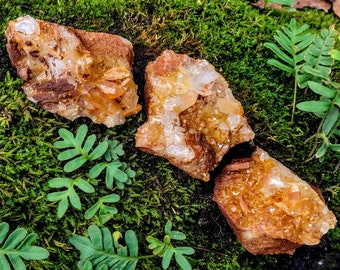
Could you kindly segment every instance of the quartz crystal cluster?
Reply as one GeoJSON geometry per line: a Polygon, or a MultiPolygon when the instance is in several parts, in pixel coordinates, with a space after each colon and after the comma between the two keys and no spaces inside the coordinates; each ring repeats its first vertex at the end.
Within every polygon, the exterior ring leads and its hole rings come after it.
{"type": "Polygon", "coordinates": [[[238,238],[248,251],[254,254],[266,254],[285,253],[292,254],[296,248],[302,245],[314,245],[319,243],[322,236],[330,229],[335,227],[336,219],[333,213],[328,209],[323,200],[320,192],[301,179],[294,173],[263,150],[257,147],[252,156],[246,159],[237,159],[225,167],[221,175],[216,180],[214,198],[238,238]]]}
{"type": "Polygon", "coordinates": [[[29,16],[25,16],[9,22],[5,34],[7,38],[7,48],[12,64],[17,68],[18,74],[25,82],[23,88],[28,98],[50,112],[56,113],[73,121],[76,117],[90,117],[94,123],[102,123],[109,127],[124,123],[125,117],[138,112],[142,108],[138,104],[137,87],[133,80],[131,69],[134,55],[131,43],[120,36],[103,33],[94,33],[63,26],[35,19],[29,16]]]}
{"type": "MultiPolygon", "coordinates": [[[[26,15],[10,22],[5,33],[7,40],[7,50],[12,63],[17,69],[19,76],[25,81],[23,88],[28,98],[49,111],[73,120],[78,117],[90,117],[94,123],[102,123],[109,127],[124,123],[126,117],[139,111],[141,107],[138,103],[137,88],[131,72],[134,54],[130,42],[119,36],[102,33],[93,33],[38,20],[26,15]]],[[[138,128],[136,135],[136,147],[146,152],[166,158],[173,164],[193,177],[207,181],[211,178],[209,172],[217,167],[226,153],[234,146],[254,139],[254,133],[248,124],[241,103],[235,99],[225,79],[207,61],[195,59],[183,54],[179,54],[167,49],[155,61],[148,64],[145,73],[145,86],[144,91],[147,115],[147,121],[138,128]]],[[[325,204],[320,193],[260,148],[256,147],[251,157],[242,159],[234,159],[215,180],[214,199],[242,244],[253,254],[293,253],[298,246],[305,245],[316,245],[328,230],[335,227],[336,219],[334,215],[325,204]]]]}
{"type": "Polygon", "coordinates": [[[226,80],[205,60],[197,60],[183,54],[178,54],[168,49],[153,62],[147,65],[145,75],[146,82],[145,89],[145,98],[147,105],[148,120],[138,130],[136,136],[136,146],[142,150],[168,159],[173,164],[194,177],[205,181],[209,181],[209,172],[215,168],[230,148],[237,144],[254,139],[254,133],[248,124],[241,103],[234,98],[226,80]]]}

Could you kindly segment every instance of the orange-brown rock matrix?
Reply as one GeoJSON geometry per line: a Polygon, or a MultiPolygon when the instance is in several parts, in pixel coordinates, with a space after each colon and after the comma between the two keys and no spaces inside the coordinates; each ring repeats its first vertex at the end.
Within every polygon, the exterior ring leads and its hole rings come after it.
{"type": "Polygon", "coordinates": [[[166,158],[174,165],[183,170],[193,177],[207,181],[210,177],[209,172],[215,168],[230,148],[237,144],[254,139],[254,134],[247,121],[241,104],[234,97],[225,79],[216,71],[214,67],[205,60],[194,59],[184,54],[178,54],[170,50],[166,50],[154,61],[147,65],[145,75],[146,84],[144,89],[148,120],[138,130],[136,136],[136,147],[146,152],[166,158]]]}
{"type": "Polygon", "coordinates": [[[56,113],[73,121],[76,117],[90,117],[94,123],[102,123],[109,127],[124,123],[126,117],[137,112],[142,108],[138,104],[137,87],[133,80],[131,69],[134,55],[131,42],[119,36],[110,34],[89,32],[35,19],[29,15],[10,21],[5,32],[7,39],[7,50],[12,63],[17,69],[18,75],[25,81],[23,89],[29,99],[52,113],[56,113]]]}
{"type": "Polygon", "coordinates": [[[285,166],[273,158],[261,148],[257,147],[251,158],[235,160],[224,168],[223,172],[216,178],[214,198],[239,240],[248,251],[254,254],[273,254],[284,253],[293,254],[296,248],[302,245],[315,245],[319,243],[322,236],[330,229],[335,228],[336,220],[334,215],[325,204],[320,192],[301,179],[285,166]]]}

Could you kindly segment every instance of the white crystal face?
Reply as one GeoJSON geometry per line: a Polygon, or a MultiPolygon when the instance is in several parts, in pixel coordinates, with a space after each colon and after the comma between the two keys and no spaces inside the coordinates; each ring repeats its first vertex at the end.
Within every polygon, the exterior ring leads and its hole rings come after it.
{"type": "Polygon", "coordinates": [[[40,33],[40,28],[38,22],[33,18],[27,15],[28,16],[23,17],[15,26],[15,30],[24,34],[29,35],[36,34],[34,35],[39,35],[40,33]]]}
{"type": "Polygon", "coordinates": [[[203,96],[207,96],[211,94],[211,86],[207,87],[210,83],[214,82],[218,77],[219,75],[210,65],[207,61],[203,60],[202,60],[195,65],[194,65],[183,70],[183,71],[186,76],[183,77],[188,80],[190,89],[195,91],[201,95],[203,96]]]}

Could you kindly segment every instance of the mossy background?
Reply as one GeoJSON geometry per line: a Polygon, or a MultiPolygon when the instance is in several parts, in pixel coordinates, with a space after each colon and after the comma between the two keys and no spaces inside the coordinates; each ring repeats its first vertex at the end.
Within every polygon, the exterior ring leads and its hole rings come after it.
{"type": "MultiPolygon", "coordinates": [[[[293,97],[293,81],[283,72],[265,63],[274,55],[262,45],[265,41],[273,42],[274,33],[294,17],[299,25],[308,23],[314,33],[333,25],[340,30],[340,20],[336,16],[314,9],[306,9],[294,12],[267,9],[259,10],[249,5],[249,1],[237,0],[170,0],[110,0],[106,1],[94,0],[64,0],[54,1],[28,0],[22,1],[0,0],[0,218],[0,222],[8,222],[13,230],[20,226],[39,234],[39,244],[50,251],[49,260],[27,262],[28,269],[75,269],[80,254],[70,245],[68,238],[73,234],[83,235],[91,222],[83,218],[83,211],[69,209],[65,217],[56,219],[56,204],[46,201],[46,194],[50,192],[46,182],[53,177],[63,176],[62,163],[56,159],[58,152],[52,145],[58,138],[58,129],[62,127],[75,131],[83,123],[87,123],[91,132],[102,138],[118,139],[124,146],[126,154],[123,158],[137,173],[135,181],[119,195],[123,198],[116,205],[119,212],[107,225],[111,231],[133,229],[138,236],[141,255],[150,254],[145,239],[147,235],[162,237],[164,226],[167,220],[173,221],[175,229],[186,233],[187,238],[181,245],[193,246],[197,250],[191,260],[194,269],[336,269],[340,264],[340,228],[332,229],[317,246],[299,248],[294,255],[253,256],[240,245],[212,199],[213,189],[213,180],[207,183],[193,179],[163,159],[146,154],[134,148],[134,135],[137,128],[146,120],[145,111],[129,118],[124,125],[109,129],[102,125],[93,124],[87,119],[78,119],[73,122],[47,112],[27,100],[21,89],[22,82],[11,65],[5,48],[6,40],[4,34],[8,21],[27,14],[36,18],[91,31],[118,34],[133,42],[135,51],[135,80],[139,87],[140,101],[143,105],[143,74],[146,64],[157,57],[164,49],[171,49],[179,53],[186,53],[192,57],[207,59],[227,79],[234,94],[242,103],[250,123],[256,134],[255,142],[307,181],[319,187],[324,195],[328,206],[340,220],[339,170],[334,172],[340,157],[330,154],[322,164],[317,161],[304,162],[313,144],[303,142],[315,132],[319,120],[311,115],[297,110],[294,123],[290,123],[291,104],[293,97]]],[[[139,261],[137,269],[161,269],[160,259],[139,261]]],[[[298,102],[317,98],[309,92],[299,91],[298,102]]],[[[83,195],[81,199],[86,210],[94,201],[93,195],[83,195]]],[[[333,76],[339,79],[339,66],[335,66],[333,76]]],[[[97,194],[108,194],[103,190],[97,190],[97,194]]],[[[177,269],[173,262],[172,269],[177,269]]]]}

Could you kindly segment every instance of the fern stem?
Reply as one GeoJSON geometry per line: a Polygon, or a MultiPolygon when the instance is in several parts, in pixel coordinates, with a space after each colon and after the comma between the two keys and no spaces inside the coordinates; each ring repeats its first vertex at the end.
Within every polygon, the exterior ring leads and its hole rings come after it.
{"type": "Polygon", "coordinates": [[[293,123],[294,119],[295,109],[296,105],[297,93],[297,88],[298,84],[297,81],[296,77],[297,79],[297,74],[295,74],[294,89],[293,99],[292,110],[291,119],[291,123],[293,123]]]}
{"type": "Polygon", "coordinates": [[[314,155],[314,153],[316,150],[318,146],[318,144],[317,142],[320,137],[320,135],[323,123],[324,123],[325,117],[320,123],[317,129],[316,133],[306,140],[305,143],[307,143],[310,139],[314,139],[313,147],[312,148],[310,152],[307,157],[306,162],[307,162],[313,159],[314,155]]]}

